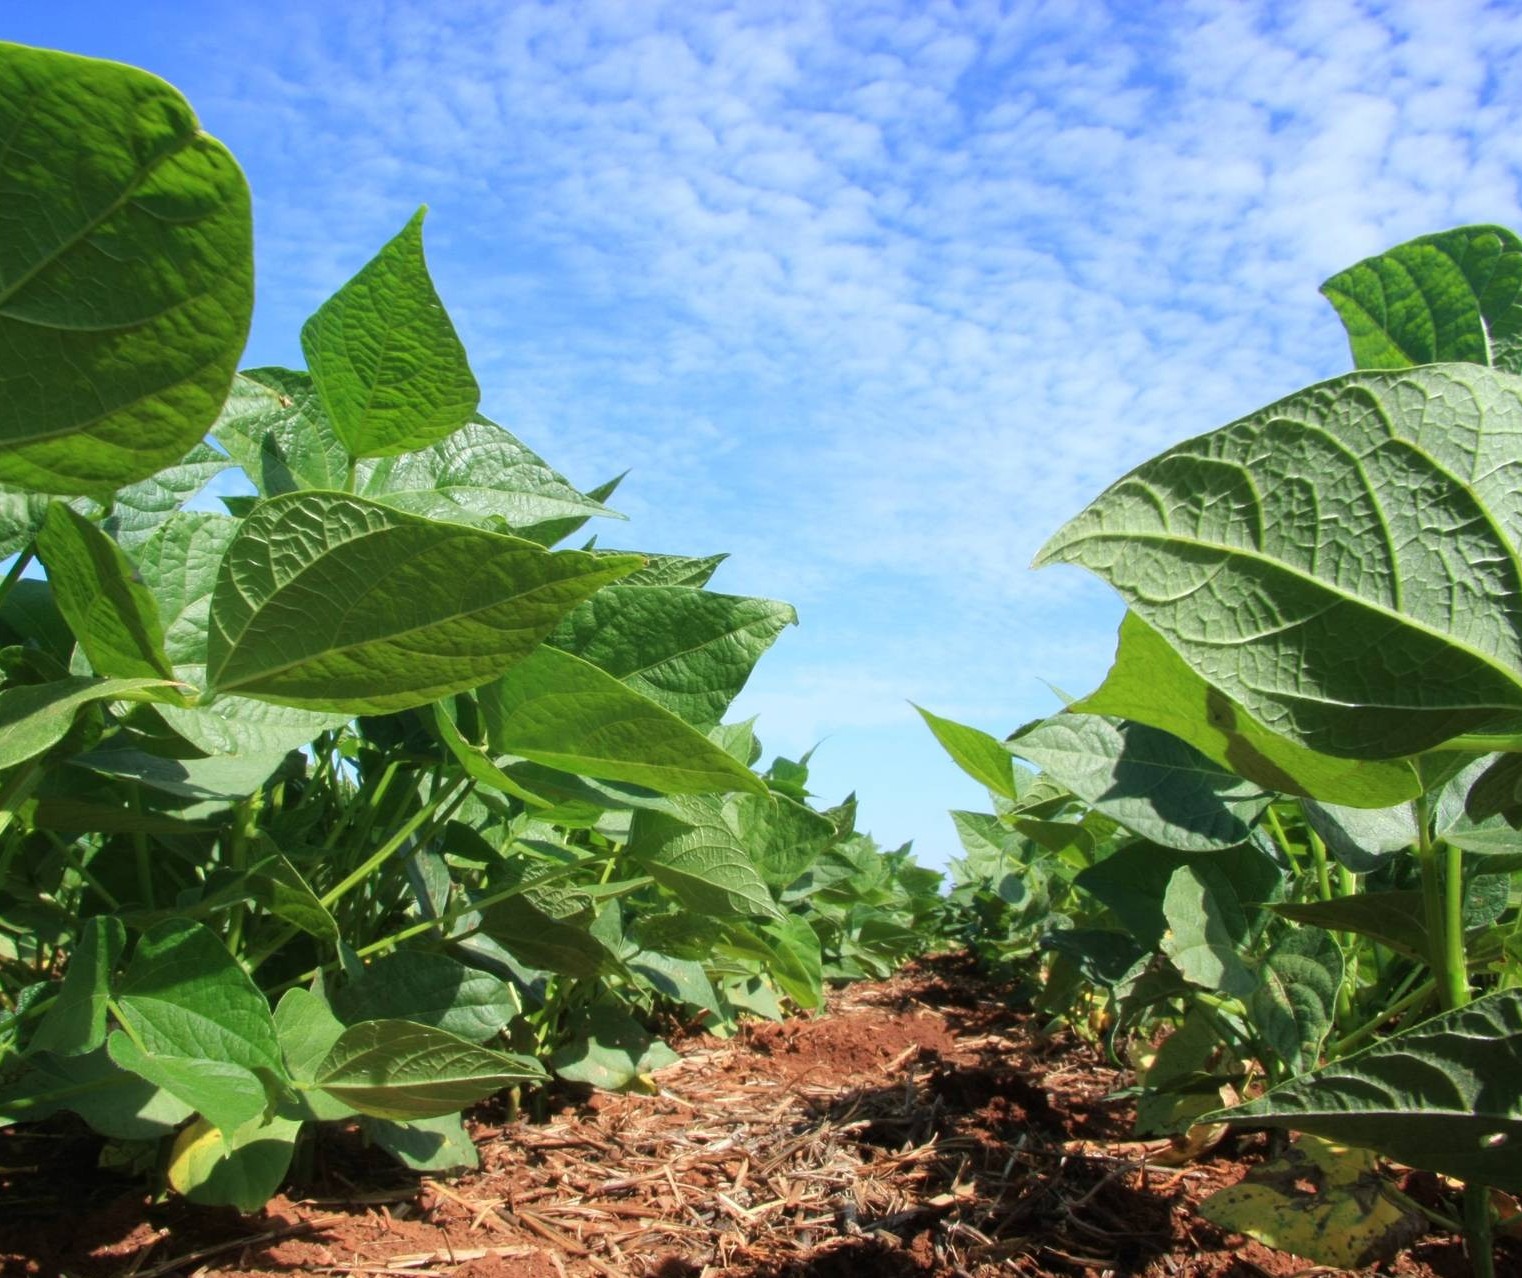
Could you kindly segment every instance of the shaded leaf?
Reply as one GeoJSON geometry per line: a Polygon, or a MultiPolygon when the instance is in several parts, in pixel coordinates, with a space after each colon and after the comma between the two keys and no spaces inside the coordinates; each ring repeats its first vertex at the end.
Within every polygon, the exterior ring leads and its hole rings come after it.
{"type": "Polygon", "coordinates": [[[0,342],[7,354],[0,376],[0,481],[48,492],[105,495],[177,462],[197,442],[219,409],[246,337],[252,305],[251,221],[247,185],[228,151],[202,131],[183,97],[160,79],[130,66],[5,43],[0,46],[0,134],[7,138],[0,173],[9,196],[0,267],[0,342]]]}

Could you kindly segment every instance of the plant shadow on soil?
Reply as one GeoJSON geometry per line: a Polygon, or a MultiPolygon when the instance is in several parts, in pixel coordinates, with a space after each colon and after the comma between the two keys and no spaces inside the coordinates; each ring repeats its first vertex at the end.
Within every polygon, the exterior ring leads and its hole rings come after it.
{"type": "MultiPolygon", "coordinates": [[[[551,1095],[541,1121],[511,1120],[494,1101],[475,1108],[469,1123],[483,1166],[457,1179],[408,1176],[365,1145],[355,1129],[331,1131],[317,1144],[311,1175],[252,1217],[172,1200],[151,1204],[136,1180],[98,1170],[101,1142],[72,1120],[0,1132],[0,1274],[81,1278],[167,1278],[171,1275],[414,1274],[474,1278],[772,1278],[980,1278],[991,1274],[1136,1275],[1146,1278],[1273,1278],[1307,1271],[1307,1263],[1214,1228],[1192,1209],[1264,1157],[1264,1138],[1237,1135],[1183,1168],[1147,1164],[1130,1133],[1130,1104],[1106,1099],[1129,1080],[1068,1030],[1050,1032],[964,956],[941,956],[912,965],[891,979],[834,991],[826,1015],[752,1026],[728,1042],[696,1034],[678,1043],[684,1059],[659,1074],[657,1095],[551,1095]]],[[[1456,1238],[1434,1234],[1370,1272],[1413,1278],[1456,1278],[1470,1271],[1456,1238]]],[[[1522,1276],[1522,1248],[1507,1240],[1498,1249],[1498,1273],[1522,1276]]]]}

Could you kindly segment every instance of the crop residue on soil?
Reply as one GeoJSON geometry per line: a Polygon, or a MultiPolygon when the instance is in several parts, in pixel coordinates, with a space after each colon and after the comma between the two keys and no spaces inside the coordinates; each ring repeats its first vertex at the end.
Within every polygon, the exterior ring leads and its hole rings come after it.
{"type": "MultiPolygon", "coordinates": [[[[99,1142],[64,1130],[0,1133],[0,1272],[109,1278],[161,1278],[168,1275],[449,1275],[453,1278],[830,1278],[858,1274],[952,1278],[998,1274],[1131,1274],[1157,1278],[1244,1278],[1307,1272],[1307,1263],[1218,1230],[1195,1216],[1191,1206],[1262,1159],[1261,1137],[1239,1137],[1186,1167],[1162,1167],[1149,1157],[1156,1145],[1131,1139],[1129,1106],[1105,1098],[1129,1080],[1067,1031],[1049,1035],[958,957],[915,964],[891,980],[837,991],[822,1017],[751,1027],[735,1041],[688,1040],[681,1061],[656,1075],[657,1094],[563,1098],[547,1122],[506,1121],[488,1105],[473,1116],[482,1170],[455,1180],[408,1177],[343,1135],[320,1146],[312,1176],[253,1218],[172,1201],[152,1206],[126,1182],[93,1171],[99,1142]]],[[[1416,1278],[1469,1272],[1457,1240],[1435,1234],[1379,1271],[1416,1278]]],[[[1505,1242],[1497,1271],[1522,1274],[1522,1252],[1505,1242]]]]}

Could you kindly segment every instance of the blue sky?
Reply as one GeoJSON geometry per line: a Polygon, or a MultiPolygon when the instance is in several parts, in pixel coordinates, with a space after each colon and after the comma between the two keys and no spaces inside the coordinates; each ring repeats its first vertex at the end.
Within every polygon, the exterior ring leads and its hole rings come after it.
{"type": "Polygon", "coordinates": [[[614,503],[631,521],[599,530],[603,544],[688,553],[731,552],[715,588],[791,600],[802,618],[761,664],[736,713],[756,714],[767,751],[796,754],[816,743],[814,786],[829,803],[856,789],[864,828],[936,865],[958,850],[947,807],[987,807],[981,792],[943,757],[908,701],[1001,734],[1059,705],[1049,683],[1078,695],[1103,677],[1120,611],[1104,588],[1073,569],[1028,570],[1036,547],[1101,488],[1150,454],[1348,366],[1341,329],[1315,288],[1328,274],[1406,238],[1472,221],[1522,226],[1522,6],[1455,1],[1282,3],[737,4],[679,3],[131,3],[63,0],[10,8],[5,37],[139,64],[174,82],[246,167],[254,194],[259,296],[246,364],[300,364],[300,322],[426,202],[429,263],[483,385],[483,408],[583,488],[630,469],[614,503]]]}

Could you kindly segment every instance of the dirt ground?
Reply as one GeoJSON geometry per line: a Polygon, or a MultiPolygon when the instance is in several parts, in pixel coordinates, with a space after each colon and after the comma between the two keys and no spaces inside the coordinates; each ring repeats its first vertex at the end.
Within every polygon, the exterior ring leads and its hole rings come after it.
{"type": "MultiPolygon", "coordinates": [[[[984,1278],[988,1275],[1137,1275],[1146,1278],[1247,1278],[1335,1272],[1221,1231],[1194,1215],[1192,1205],[1264,1158],[1263,1136],[1234,1137],[1185,1166],[1161,1165],[1156,1143],[1132,1140],[1130,1104],[1105,1098],[1130,1081],[1067,1031],[1051,1034],[958,956],[917,963],[888,982],[857,985],[832,995],[827,1014],[780,1025],[758,1024],[730,1042],[698,1037],[682,1044],[683,1060],[656,1075],[657,1094],[558,1097],[545,1121],[507,1120],[489,1104],[470,1123],[483,1162],[480,1172],[450,1180],[410,1177],[363,1148],[355,1133],[340,1133],[321,1147],[311,1183],[292,1185],[259,1216],[150,1200],[132,1182],[97,1171],[98,1142],[80,1130],[0,1131],[0,1274],[91,1278],[304,1274],[487,1278],[850,1278],[984,1278]]],[[[1470,1271],[1456,1238],[1434,1233],[1368,1272],[1414,1278],[1456,1278],[1470,1271]]],[[[1522,1244],[1501,1242],[1497,1272],[1522,1276],[1522,1244]]],[[[1434,1193],[1414,1175],[1404,1186],[1416,1198],[1434,1193]]]]}

